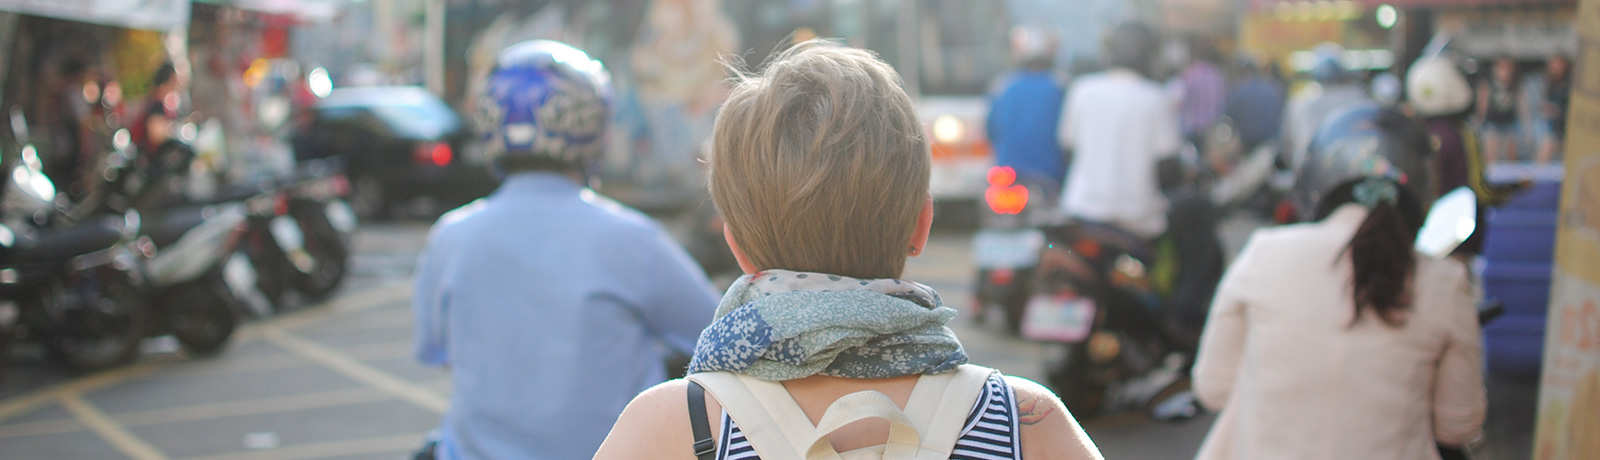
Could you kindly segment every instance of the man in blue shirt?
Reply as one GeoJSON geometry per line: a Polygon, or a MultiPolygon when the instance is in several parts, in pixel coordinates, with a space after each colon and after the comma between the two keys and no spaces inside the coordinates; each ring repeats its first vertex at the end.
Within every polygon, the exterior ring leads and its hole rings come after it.
{"type": "Polygon", "coordinates": [[[1012,33],[1013,52],[1022,66],[1002,79],[992,100],[985,127],[988,137],[994,148],[997,166],[1010,166],[1024,179],[1047,179],[1053,182],[1043,189],[1055,191],[1059,189],[1065,176],[1065,158],[1056,141],[1064,94],[1063,84],[1053,70],[1054,45],[1050,36],[1041,30],[1018,26],[1012,33]]]}
{"type": "Polygon", "coordinates": [[[586,166],[601,147],[609,110],[610,82],[601,64],[575,48],[555,42],[533,40],[504,49],[487,88],[489,147],[508,176],[501,187],[487,198],[446,214],[432,229],[415,281],[415,355],[424,364],[449,368],[453,382],[451,401],[436,442],[419,455],[444,459],[575,459],[592,457],[630,398],[665,379],[662,345],[688,354],[712,317],[718,298],[703,274],[655,221],[587,190],[586,166]]]}
{"type": "Polygon", "coordinates": [[[1253,57],[1246,55],[1236,59],[1236,81],[1228,96],[1226,107],[1226,113],[1236,124],[1244,150],[1247,152],[1264,142],[1278,137],[1285,103],[1285,92],[1281,85],[1271,76],[1262,71],[1261,67],[1253,57]]]}

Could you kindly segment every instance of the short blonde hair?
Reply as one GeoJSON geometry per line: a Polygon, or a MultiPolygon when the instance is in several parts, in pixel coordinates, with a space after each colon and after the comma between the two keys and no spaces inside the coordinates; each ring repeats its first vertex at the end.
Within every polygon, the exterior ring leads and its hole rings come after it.
{"type": "Polygon", "coordinates": [[[740,76],[715,122],[710,167],[710,193],[740,247],[757,268],[829,273],[860,278],[900,278],[914,230],[928,193],[931,159],[927,138],[897,72],[870,52],[812,39],[775,56],[760,73],[740,76]]]}

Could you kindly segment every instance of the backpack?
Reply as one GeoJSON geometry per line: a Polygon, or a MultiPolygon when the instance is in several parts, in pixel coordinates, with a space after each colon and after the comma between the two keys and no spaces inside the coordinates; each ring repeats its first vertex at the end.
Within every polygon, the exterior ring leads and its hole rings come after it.
{"type": "Polygon", "coordinates": [[[984,386],[995,370],[973,365],[963,365],[953,372],[920,376],[903,411],[886,394],[871,390],[853,393],[839,398],[826,411],[817,425],[813,425],[781,383],[756,379],[747,375],[728,372],[708,372],[689,375],[691,420],[695,423],[696,453],[703,458],[714,451],[705,423],[703,399],[700,387],[714,395],[763,460],[948,460],[961,434],[971,410],[983,395],[984,386]],[[881,418],[891,422],[888,444],[838,453],[827,440],[828,435],[849,424],[869,418],[881,418]]]}

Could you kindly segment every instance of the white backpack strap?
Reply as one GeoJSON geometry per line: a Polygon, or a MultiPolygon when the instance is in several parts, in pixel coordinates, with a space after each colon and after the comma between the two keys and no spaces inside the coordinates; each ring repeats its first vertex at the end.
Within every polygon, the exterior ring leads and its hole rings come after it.
{"type": "Polygon", "coordinates": [[[916,459],[922,439],[917,429],[906,415],[889,397],[879,391],[861,391],[844,396],[835,401],[826,411],[810,437],[806,453],[807,460],[842,460],[841,456],[833,447],[826,437],[849,424],[872,418],[881,418],[890,422],[889,438],[883,450],[882,458],[907,459],[916,459]]]}
{"type": "Polygon", "coordinates": [[[908,401],[905,412],[921,433],[922,458],[948,459],[961,435],[972,409],[986,394],[987,381],[995,371],[989,368],[969,364],[961,366],[954,372],[924,376],[919,380],[908,401]]]}
{"type": "Polygon", "coordinates": [[[804,460],[803,454],[809,447],[809,441],[815,429],[808,418],[780,383],[763,381],[745,375],[726,372],[705,372],[688,375],[687,379],[700,383],[720,403],[724,410],[738,425],[744,436],[757,448],[762,460],[804,460]]]}
{"type": "Polygon", "coordinates": [[[947,459],[954,448],[972,408],[983,395],[986,382],[994,370],[965,364],[953,372],[920,377],[903,411],[881,392],[865,391],[849,394],[835,401],[815,427],[781,383],[760,380],[741,374],[714,372],[691,374],[687,378],[700,384],[716,398],[764,460],[838,460],[842,458],[827,440],[827,435],[849,424],[871,418],[880,418],[891,422],[890,437],[883,451],[883,458],[900,459],[947,459]]]}

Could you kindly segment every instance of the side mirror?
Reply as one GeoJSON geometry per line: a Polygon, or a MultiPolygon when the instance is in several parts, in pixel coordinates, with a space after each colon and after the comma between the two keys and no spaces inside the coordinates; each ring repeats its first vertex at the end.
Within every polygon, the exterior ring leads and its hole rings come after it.
{"type": "Polygon", "coordinates": [[[1154,420],[1171,423],[1184,422],[1198,417],[1206,412],[1192,391],[1183,391],[1156,402],[1149,412],[1149,417],[1154,420]]]}
{"type": "Polygon", "coordinates": [[[30,140],[27,121],[20,106],[13,106],[9,113],[11,128],[16,143],[20,145],[30,144],[30,140]]]}
{"type": "Polygon", "coordinates": [[[1477,199],[1475,193],[1467,187],[1460,187],[1439,198],[1430,209],[1423,226],[1419,232],[1415,247],[1421,253],[1435,257],[1446,257],[1470,237],[1476,230],[1477,199]]]}

